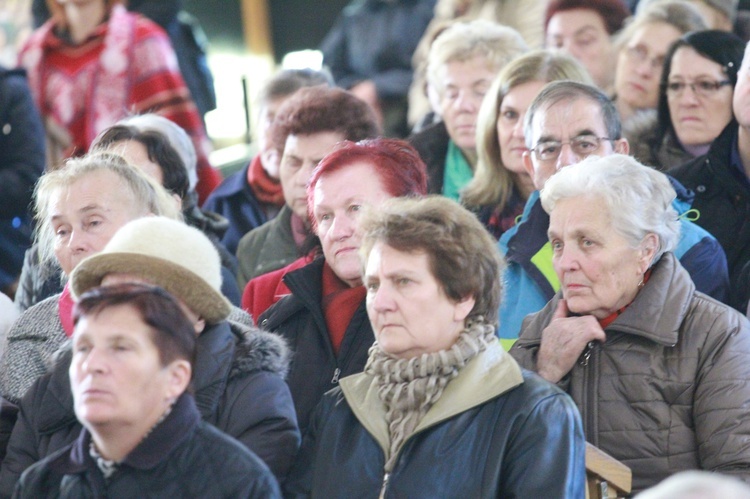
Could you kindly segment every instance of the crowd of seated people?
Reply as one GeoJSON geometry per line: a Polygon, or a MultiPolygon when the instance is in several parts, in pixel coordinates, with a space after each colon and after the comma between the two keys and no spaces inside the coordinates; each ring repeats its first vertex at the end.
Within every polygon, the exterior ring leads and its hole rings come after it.
{"type": "MultiPolygon", "coordinates": [[[[256,156],[225,182],[206,160],[206,135],[163,30],[115,0],[47,1],[51,18],[34,32],[20,54],[29,87],[13,98],[44,125],[23,129],[48,151],[44,173],[36,163],[17,175],[18,197],[31,200],[36,227],[11,305],[5,298],[0,309],[0,497],[174,496],[191,497],[585,497],[588,442],[632,471],[631,494],[665,498],[694,490],[748,494],[750,477],[750,165],[750,31],[734,0],[553,0],[524,3],[499,0],[356,0],[346,8],[322,45],[325,68],[280,70],[260,87],[256,156]],[[415,101],[405,98],[410,84],[429,105],[415,101]]],[[[0,132],[16,140],[10,121],[0,132]]],[[[24,71],[11,73],[23,85],[24,71]]]]}

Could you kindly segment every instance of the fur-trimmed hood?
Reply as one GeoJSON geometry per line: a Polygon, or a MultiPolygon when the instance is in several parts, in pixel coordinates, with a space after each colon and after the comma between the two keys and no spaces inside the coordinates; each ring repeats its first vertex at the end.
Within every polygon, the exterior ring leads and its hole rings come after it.
{"type": "Polygon", "coordinates": [[[250,327],[239,322],[229,321],[232,332],[239,339],[236,346],[235,355],[229,375],[229,380],[256,371],[266,371],[276,373],[284,379],[288,373],[290,360],[290,351],[284,339],[279,335],[261,330],[254,326],[250,327]]]}
{"type": "Polygon", "coordinates": [[[683,149],[671,130],[662,137],[657,136],[657,114],[655,110],[645,110],[638,112],[623,123],[623,135],[628,141],[630,145],[630,154],[643,164],[661,171],[665,171],[693,159],[692,155],[683,149]]]}

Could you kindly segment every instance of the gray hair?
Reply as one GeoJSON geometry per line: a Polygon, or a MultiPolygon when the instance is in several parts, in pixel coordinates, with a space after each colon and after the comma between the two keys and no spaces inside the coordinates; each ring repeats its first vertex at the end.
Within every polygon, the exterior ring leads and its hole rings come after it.
{"type": "Polygon", "coordinates": [[[456,61],[468,61],[475,57],[484,57],[491,72],[496,72],[513,59],[528,50],[527,44],[516,30],[490,21],[479,19],[468,22],[458,22],[451,25],[436,38],[430,48],[426,75],[428,83],[442,94],[442,79],[440,75],[440,69],[446,64],[456,61]]]}
{"type": "Polygon", "coordinates": [[[545,110],[561,101],[572,101],[578,99],[587,99],[598,104],[601,110],[601,114],[610,141],[619,140],[622,136],[622,128],[619,114],[612,100],[603,92],[595,86],[568,80],[553,81],[546,85],[534,99],[530,105],[525,117],[524,128],[524,135],[526,146],[530,149],[534,147],[532,125],[537,114],[540,110],[545,110]]]}
{"type": "Polygon", "coordinates": [[[190,137],[183,128],[165,117],[152,113],[143,114],[130,116],[119,121],[117,124],[131,126],[142,132],[145,131],[155,131],[160,133],[168,139],[169,144],[173,147],[180,157],[187,171],[189,183],[189,192],[193,192],[198,182],[197,169],[197,156],[195,148],[190,137]]]}
{"type": "Polygon", "coordinates": [[[700,470],[691,470],[678,473],[664,480],[657,485],[638,494],[635,499],[668,499],[678,497],[684,499],[747,499],[750,495],[750,486],[736,477],[700,470]]]}
{"type": "Polygon", "coordinates": [[[662,23],[672,26],[682,34],[689,32],[708,29],[706,22],[697,7],[682,0],[665,0],[650,3],[644,8],[639,8],[634,16],[630,17],[623,28],[616,36],[616,45],[620,51],[625,46],[639,29],[649,24],[662,23]]]}
{"type": "Polygon", "coordinates": [[[160,215],[179,220],[181,216],[177,205],[165,189],[139,169],[129,164],[119,155],[98,151],[79,158],[68,159],[61,168],[45,173],[39,180],[34,190],[35,207],[35,218],[37,222],[36,237],[39,247],[40,261],[45,265],[54,260],[54,235],[49,212],[51,198],[57,192],[68,187],[90,174],[101,171],[109,171],[117,175],[131,192],[135,203],[134,208],[144,216],[148,214],[160,215]]]}
{"type": "Polygon", "coordinates": [[[629,155],[613,154],[602,157],[591,156],[576,164],[564,168],[548,180],[541,193],[542,207],[550,214],[560,200],[581,196],[600,196],[607,207],[613,229],[625,238],[634,248],[649,234],[654,233],[660,242],[651,264],[657,262],[664,252],[673,251],[679,238],[680,226],[677,213],[671,203],[677,196],[666,175],[643,165],[629,155]]]}

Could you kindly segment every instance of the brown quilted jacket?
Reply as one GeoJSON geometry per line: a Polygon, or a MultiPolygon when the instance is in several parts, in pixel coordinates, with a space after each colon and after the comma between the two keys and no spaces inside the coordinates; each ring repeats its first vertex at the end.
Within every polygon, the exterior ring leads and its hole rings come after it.
{"type": "MultiPolygon", "coordinates": [[[[606,330],[607,341],[594,345],[587,360],[582,357],[560,384],[572,397],[581,412],[586,439],[629,466],[633,472],[633,491],[637,492],[655,484],[672,473],[687,469],[703,469],[732,474],[750,482],[750,324],[746,318],[732,309],[696,291],[690,277],[671,253],[666,253],[655,266],[650,279],[631,304],[606,330]]],[[[541,311],[526,318],[521,335],[510,352],[522,367],[536,371],[536,358],[543,329],[548,325],[561,296],[559,292],[541,311]]]]}

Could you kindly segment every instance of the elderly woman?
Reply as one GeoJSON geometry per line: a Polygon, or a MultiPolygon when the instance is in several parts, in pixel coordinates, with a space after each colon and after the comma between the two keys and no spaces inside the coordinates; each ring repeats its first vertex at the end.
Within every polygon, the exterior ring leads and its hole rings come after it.
{"type": "MultiPolygon", "coordinates": [[[[87,259],[76,268],[70,279],[73,294],[79,296],[91,288],[101,285],[138,282],[161,286],[178,299],[193,326],[197,341],[192,384],[201,417],[240,442],[259,456],[281,481],[285,476],[299,445],[300,435],[297,427],[293,403],[284,379],[288,366],[288,353],[283,341],[274,335],[251,328],[237,321],[247,319],[247,315],[233,308],[220,292],[221,274],[218,253],[203,233],[180,222],[160,217],[146,217],[129,223],[119,230],[102,252],[87,259]]],[[[63,354],[52,370],[31,386],[21,403],[18,421],[11,437],[7,454],[0,471],[0,490],[12,490],[12,485],[25,468],[70,443],[78,434],[78,425],[72,416],[73,406],[67,373],[70,357],[63,354]]]]}
{"type": "Polygon", "coordinates": [[[535,189],[533,182],[523,163],[523,154],[527,152],[523,131],[525,113],[531,102],[545,84],[555,80],[571,80],[592,84],[590,77],[581,64],[571,57],[563,53],[540,50],[516,58],[501,70],[484,99],[480,109],[477,127],[477,146],[478,160],[474,177],[461,193],[461,202],[477,212],[480,220],[497,239],[508,229],[513,226],[521,213],[529,196],[535,189]]]}
{"type": "Polygon", "coordinates": [[[428,167],[428,189],[430,193],[442,194],[458,200],[459,192],[472,178],[477,159],[475,133],[480,105],[499,69],[528,48],[516,30],[484,20],[470,22],[458,22],[448,27],[438,36],[430,47],[427,70],[428,92],[433,92],[439,105],[436,111],[443,120],[410,137],[409,141],[417,150],[428,167]]]}
{"type": "Polygon", "coordinates": [[[111,126],[131,112],[157,112],[174,121],[188,131],[198,152],[199,163],[198,174],[201,180],[198,188],[202,201],[220,181],[220,174],[211,167],[208,161],[208,142],[201,119],[180,73],[170,41],[162,29],[144,17],[126,11],[120,0],[65,1],[47,0],[52,18],[33,33],[19,54],[20,65],[28,71],[31,90],[46,125],[49,165],[55,166],[65,157],[85,153],[96,136],[107,127],[111,126]]]}
{"type": "Polygon", "coordinates": [[[363,240],[360,252],[363,258],[368,313],[377,341],[370,350],[365,372],[342,379],[338,388],[328,393],[317,408],[286,488],[290,495],[321,497],[372,497],[378,489],[383,497],[584,497],[584,443],[579,417],[569,397],[531,373],[524,371],[503,351],[494,335],[497,309],[502,290],[500,275],[502,264],[495,242],[473,215],[451,200],[436,196],[421,200],[393,199],[362,220],[363,240]]]}
{"type": "Polygon", "coordinates": [[[371,328],[366,316],[360,264],[357,254],[361,238],[358,221],[361,210],[366,207],[377,207],[390,197],[423,195],[426,191],[426,169],[415,150],[402,141],[393,139],[377,139],[358,143],[346,143],[323,159],[312,175],[308,188],[308,202],[313,228],[320,241],[323,255],[310,263],[300,260],[286,268],[250,282],[243,296],[243,305],[256,314],[270,306],[259,318],[261,326],[286,338],[294,353],[291,369],[287,379],[294,401],[300,428],[304,433],[311,412],[325,392],[336,386],[340,377],[360,372],[364,367],[368,350],[374,340],[371,328]]]}
{"type": "Polygon", "coordinates": [[[688,33],[675,41],[667,52],[661,77],[656,121],[631,122],[623,132],[632,146],[631,152],[640,162],[661,170],[667,170],[707,153],[712,142],[733,119],[732,105],[733,91],[744,53],[745,43],[733,34],[715,30],[688,33]]]}
{"type": "Polygon", "coordinates": [[[195,400],[188,390],[196,351],[196,339],[192,322],[184,314],[180,303],[160,288],[140,285],[121,285],[95,289],[81,297],[74,314],[73,357],[69,372],[76,418],[84,428],[65,449],[41,461],[25,472],[16,488],[15,496],[22,497],[61,496],[65,497],[102,496],[243,497],[279,497],[278,485],[269,470],[256,456],[208,423],[203,421],[195,400]]]}
{"type": "MultiPolygon", "coordinates": [[[[121,157],[110,154],[92,154],[82,158],[69,160],[64,168],[45,174],[37,184],[35,194],[35,209],[38,226],[37,234],[43,279],[45,270],[57,275],[58,264],[65,277],[86,257],[101,251],[117,230],[130,221],[148,215],[161,215],[178,216],[174,202],[139,170],[126,163],[121,157]]],[[[67,285],[62,292],[49,297],[25,311],[9,332],[7,345],[0,360],[0,392],[5,400],[14,404],[18,402],[35,379],[47,370],[47,361],[72,333],[72,301],[67,285]]],[[[8,414],[8,407],[3,405],[2,414],[4,420],[8,414]]]]}
{"type": "Polygon", "coordinates": [[[671,44],[687,32],[707,29],[706,24],[698,9],[682,0],[666,0],[651,4],[646,8],[639,10],[617,37],[617,64],[615,72],[614,93],[616,97],[616,104],[622,120],[626,120],[641,110],[656,109],[659,95],[659,85],[665,56],[671,44]]]}
{"type": "Polygon", "coordinates": [[[672,253],[679,238],[679,220],[671,203],[676,194],[665,174],[639,164],[633,157],[616,154],[600,158],[592,157],[563,169],[547,181],[541,195],[542,205],[550,216],[548,233],[553,252],[553,265],[562,289],[541,311],[528,317],[511,353],[522,366],[565,388],[579,406],[588,440],[633,469],[633,491],[639,491],[676,472],[688,469],[703,469],[750,478],[750,444],[747,440],[750,424],[746,415],[750,397],[750,363],[750,324],[741,314],[695,290],[695,285],[672,253]]]}
{"type": "Polygon", "coordinates": [[[320,87],[301,88],[279,109],[272,126],[271,134],[273,145],[280,157],[279,176],[285,203],[277,217],[245,234],[240,240],[236,255],[239,263],[238,284],[242,290],[249,280],[260,275],[282,268],[306,253],[305,243],[309,234],[309,224],[307,208],[307,184],[313,170],[323,157],[334,149],[335,145],[344,140],[362,140],[376,137],[380,132],[374,113],[367,104],[350,93],[340,89],[320,87]]]}
{"type": "Polygon", "coordinates": [[[613,36],[621,29],[625,20],[630,15],[622,0],[551,0],[548,4],[544,19],[546,47],[563,49],[583,64],[589,72],[597,86],[604,91],[608,92],[613,84],[615,53],[613,36]]]}

